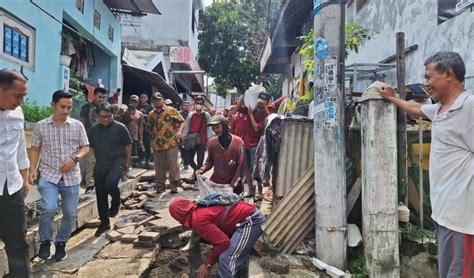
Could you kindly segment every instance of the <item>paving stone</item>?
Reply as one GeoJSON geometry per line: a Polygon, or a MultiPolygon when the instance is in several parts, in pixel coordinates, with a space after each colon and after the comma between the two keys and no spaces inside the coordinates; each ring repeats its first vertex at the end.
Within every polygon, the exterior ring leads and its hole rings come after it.
{"type": "Polygon", "coordinates": [[[160,238],[160,234],[156,232],[143,232],[139,234],[138,239],[139,241],[144,242],[155,242],[160,238]]]}
{"type": "Polygon", "coordinates": [[[133,226],[128,226],[117,230],[116,231],[121,234],[134,234],[135,230],[135,227],[133,226]]]}
{"type": "Polygon", "coordinates": [[[106,233],[106,237],[111,241],[114,242],[120,240],[120,239],[122,235],[123,234],[116,232],[118,231],[110,231],[106,233]]]}
{"type": "Polygon", "coordinates": [[[89,221],[85,224],[86,229],[87,228],[95,228],[99,227],[101,223],[100,219],[93,219],[89,221]]]}
{"type": "Polygon", "coordinates": [[[182,242],[180,238],[178,233],[174,232],[175,233],[171,233],[164,235],[160,235],[160,243],[162,248],[172,249],[176,249],[180,247],[182,244],[182,242]]]}
{"type": "Polygon", "coordinates": [[[153,258],[136,259],[138,258],[127,258],[125,259],[97,259],[88,263],[84,267],[80,268],[77,274],[77,277],[83,278],[98,277],[141,277],[147,270],[153,262],[153,258]]]}
{"type": "Polygon", "coordinates": [[[134,233],[137,235],[143,232],[144,230],[145,232],[145,230],[144,226],[138,226],[137,228],[136,226],[134,233]]]}
{"type": "Polygon", "coordinates": [[[138,197],[139,200],[142,201],[148,199],[148,196],[144,194],[140,194],[138,197]]]}
{"type": "Polygon", "coordinates": [[[102,249],[96,256],[97,259],[112,259],[133,258],[154,258],[156,255],[156,250],[150,249],[134,248],[132,245],[121,242],[116,242],[109,244],[102,249]]]}
{"type": "Polygon", "coordinates": [[[152,248],[156,246],[158,245],[156,243],[152,241],[148,242],[141,241],[137,239],[133,243],[134,247],[141,248],[152,248]]]}
{"type": "Polygon", "coordinates": [[[125,234],[121,236],[120,241],[123,243],[132,243],[137,240],[138,240],[138,235],[134,234],[125,234]]]}
{"type": "Polygon", "coordinates": [[[264,258],[262,259],[261,259],[260,263],[262,267],[274,272],[281,274],[287,274],[289,271],[289,263],[286,261],[268,258],[264,258]]]}

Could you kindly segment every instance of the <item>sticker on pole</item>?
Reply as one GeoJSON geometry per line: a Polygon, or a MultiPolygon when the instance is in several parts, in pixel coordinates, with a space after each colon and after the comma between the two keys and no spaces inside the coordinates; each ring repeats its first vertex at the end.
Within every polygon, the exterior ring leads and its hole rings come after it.
{"type": "Polygon", "coordinates": [[[330,126],[335,126],[336,124],[336,99],[330,98],[329,97],[325,103],[325,117],[326,115],[325,121],[325,125],[330,126]]]}
{"type": "Polygon", "coordinates": [[[323,58],[328,56],[329,54],[328,44],[326,40],[322,38],[317,38],[315,42],[315,54],[317,58],[323,58]]]}

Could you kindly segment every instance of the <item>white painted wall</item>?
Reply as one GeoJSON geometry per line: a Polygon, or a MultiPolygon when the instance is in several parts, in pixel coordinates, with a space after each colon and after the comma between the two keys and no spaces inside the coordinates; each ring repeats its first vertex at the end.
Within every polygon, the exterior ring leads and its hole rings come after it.
{"type": "MultiPolygon", "coordinates": [[[[347,10],[347,22],[356,22],[377,33],[374,39],[367,42],[360,50],[358,54],[350,53],[346,64],[359,63],[371,63],[380,61],[396,53],[396,32],[405,32],[406,47],[417,44],[419,49],[406,55],[406,84],[423,82],[424,60],[438,51],[456,51],[461,55],[466,65],[466,88],[474,88],[474,13],[467,10],[453,18],[439,25],[437,23],[437,10],[438,0],[370,0],[356,13],[355,1],[347,10]]],[[[396,81],[395,71],[391,70],[386,81],[395,85],[396,81]]]]}
{"type": "Polygon", "coordinates": [[[191,27],[192,12],[193,2],[195,7],[195,13],[197,24],[199,24],[199,0],[152,0],[160,11],[162,15],[156,15],[150,14],[138,20],[136,26],[123,26],[122,37],[122,42],[138,42],[142,40],[152,40],[154,45],[176,46],[185,45],[189,46],[196,58],[198,51],[198,30],[196,25],[194,34],[191,27]]]}

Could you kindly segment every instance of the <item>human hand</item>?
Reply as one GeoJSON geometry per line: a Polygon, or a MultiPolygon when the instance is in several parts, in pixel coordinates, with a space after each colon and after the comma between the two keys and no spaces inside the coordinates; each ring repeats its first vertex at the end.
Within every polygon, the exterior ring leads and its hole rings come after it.
{"type": "Polygon", "coordinates": [[[396,97],[396,93],[394,89],[394,88],[387,84],[383,85],[379,91],[379,92],[382,97],[386,99],[394,98],[396,97]]]}
{"type": "Polygon", "coordinates": [[[198,169],[195,173],[197,175],[201,175],[205,172],[201,169],[198,169]]]}
{"type": "Polygon", "coordinates": [[[59,169],[60,172],[62,173],[66,173],[70,171],[74,168],[76,164],[74,160],[71,158],[67,158],[63,163],[59,169]]]}
{"type": "Polygon", "coordinates": [[[28,179],[30,184],[35,184],[35,182],[37,179],[37,171],[31,170],[30,170],[28,179]]]}
{"type": "Polygon", "coordinates": [[[198,269],[198,278],[204,278],[208,276],[209,275],[209,271],[205,264],[201,264],[198,269]]]}
{"type": "Polygon", "coordinates": [[[23,185],[23,198],[25,199],[27,196],[29,192],[29,186],[28,182],[24,182],[23,185]]]}
{"type": "Polygon", "coordinates": [[[182,132],[180,131],[178,131],[176,135],[177,140],[178,139],[181,139],[182,137],[182,132]]]}
{"type": "Polygon", "coordinates": [[[140,148],[143,148],[143,141],[139,141],[138,143],[140,148]]]}

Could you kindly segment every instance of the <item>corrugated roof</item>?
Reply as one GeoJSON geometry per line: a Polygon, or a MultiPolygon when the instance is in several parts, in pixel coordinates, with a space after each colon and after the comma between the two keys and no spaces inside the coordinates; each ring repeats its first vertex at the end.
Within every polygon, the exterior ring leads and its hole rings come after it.
{"type": "Polygon", "coordinates": [[[111,11],[122,12],[135,13],[139,15],[152,14],[156,14],[161,15],[161,13],[158,9],[154,4],[152,0],[104,0],[105,6],[106,4],[111,11]]]}
{"type": "Polygon", "coordinates": [[[153,72],[138,68],[128,65],[122,65],[124,73],[129,74],[145,82],[158,90],[163,94],[165,98],[168,98],[176,102],[181,103],[182,101],[175,89],[168,84],[166,82],[159,74],[153,72]]]}

